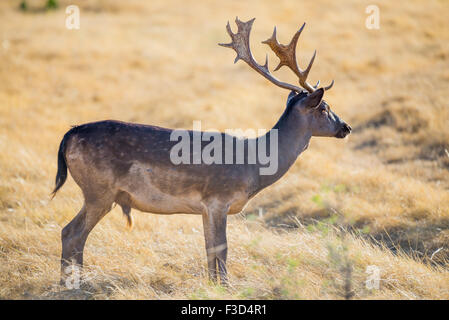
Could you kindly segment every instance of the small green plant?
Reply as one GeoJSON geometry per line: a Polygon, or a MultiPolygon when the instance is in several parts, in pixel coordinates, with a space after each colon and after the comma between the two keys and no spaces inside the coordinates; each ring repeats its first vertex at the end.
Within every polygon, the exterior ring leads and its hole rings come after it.
{"type": "Polygon", "coordinates": [[[339,239],[337,244],[328,243],[328,257],[330,262],[332,266],[338,270],[341,275],[342,281],[337,281],[336,279],[332,279],[329,284],[335,289],[337,295],[341,296],[345,299],[350,299],[354,296],[354,292],[352,288],[353,284],[353,263],[349,256],[348,249],[344,239],[339,239]]]}
{"type": "Polygon", "coordinates": [[[193,292],[190,296],[189,298],[193,300],[202,300],[209,299],[208,295],[205,289],[203,288],[199,288],[193,292]]]}
{"type": "Polygon", "coordinates": [[[292,258],[288,258],[287,260],[288,268],[288,272],[291,273],[299,266],[299,261],[295,259],[292,258]]]}
{"type": "Polygon", "coordinates": [[[360,230],[361,233],[364,234],[370,234],[371,230],[371,228],[367,225],[365,226],[361,229],[360,230]]]}
{"type": "Polygon", "coordinates": [[[247,220],[252,221],[256,221],[258,217],[256,214],[249,213],[251,214],[248,214],[245,216],[247,220]]]}
{"type": "MultiPolygon", "coordinates": [[[[51,10],[56,9],[60,6],[59,5],[57,0],[47,0],[45,3],[44,11],[45,10],[51,10]]],[[[26,0],[22,0],[19,5],[19,9],[22,11],[27,11],[29,8],[26,0]]]]}
{"type": "Polygon", "coordinates": [[[255,289],[250,287],[246,288],[245,288],[239,293],[239,297],[246,299],[250,299],[254,297],[255,289]]]}
{"type": "Polygon", "coordinates": [[[214,291],[219,295],[223,295],[227,293],[227,288],[221,285],[218,284],[214,286],[214,291]]]}
{"type": "Polygon", "coordinates": [[[59,5],[58,4],[57,0],[47,0],[45,7],[47,9],[57,9],[59,5]]]}
{"type": "Polygon", "coordinates": [[[23,11],[26,11],[28,7],[27,4],[25,0],[21,1],[21,2],[19,6],[19,9],[23,11]]]}
{"type": "Polygon", "coordinates": [[[317,206],[322,207],[324,206],[323,199],[321,195],[319,194],[315,194],[317,195],[314,195],[311,199],[317,206]]]}

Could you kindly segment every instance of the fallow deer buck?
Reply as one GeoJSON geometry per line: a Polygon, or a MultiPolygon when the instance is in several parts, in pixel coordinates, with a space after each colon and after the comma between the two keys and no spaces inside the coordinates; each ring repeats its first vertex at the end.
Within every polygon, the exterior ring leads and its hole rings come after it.
{"type": "MultiPolygon", "coordinates": [[[[273,175],[260,175],[259,170],[262,165],[258,160],[255,164],[247,161],[249,143],[262,138],[244,139],[245,163],[221,164],[172,164],[169,152],[176,142],[169,139],[173,130],[154,126],[107,120],[75,126],[65,134],[60,144],[58,155],[58,168],[54,196],[67,179],[67,167],[84,194],[84,205],[78,214],[62,231],[61,283],[69,276],[64,271],[72,262],[81,267],[83,262],[83,250],[88,235],[95,226],[110,210],[114,203],[119,204],[131,224],[131,208],[158,214],[169,214],[182,213],[202,215],[209,276],[212,281],[217,282],[217,266],[222,285],[227,283],[226,261],[227,257],[227,244],[226,233],[227,215],[241,212],[250,199],[283,176],[301,153],[306,149],[312,136],[322,136],[344,138],[352,129],[336,115],[322,99],[324,92],[332,87],[333,81],[328,87],[318,88],[319,82],[314,87],[306,81],[315,57],[316,51],[305,71],[299,68],[296,59],[296,44],[305,24],[296,33],[288,45],[281,45],[276,38],[276,27],[271,37],[263,42],[271,48],[280,60],[277,70],[283,66],[289,67],[298,77],[301,88],[278,80],[268,70],[268,58],[263,66],[255,61],[250,49],[249,38],[254,19],[244,23],[237,18],[238,32],[233,34],[228,21],[227,30],[232,40],[230,44],[219,44],[235,50],[237,54],[235,61],[243,60],[252,68],[275,85],[290,90],[285,111],[272,129],[265,134],[268,138],[276,129],[278,136],[278,169],[273,175]]],[[[238,139],[225,133],[218,133],[222,139],[238,139]]],[[[187,131],[191,137],[195,131],[187,131]]]]}

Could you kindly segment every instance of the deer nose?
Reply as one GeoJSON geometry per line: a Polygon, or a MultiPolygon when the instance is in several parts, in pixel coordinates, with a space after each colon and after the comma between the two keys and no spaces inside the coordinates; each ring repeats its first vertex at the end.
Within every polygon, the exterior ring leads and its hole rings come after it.
{"type": "Polygon", "coordinates": [[[335,136],[335,137],[340,138],[344,138],[348,135],[349,135],[352,129],[348,124],[344,123],[343,123],[339,130],[335,136]]]}
{"type": "Polygon", "coordinates": [[[344,123],[342,129],[343,131],[348,133],[348,134],[350,133],[352,129],[348,124],[344,123]]]}

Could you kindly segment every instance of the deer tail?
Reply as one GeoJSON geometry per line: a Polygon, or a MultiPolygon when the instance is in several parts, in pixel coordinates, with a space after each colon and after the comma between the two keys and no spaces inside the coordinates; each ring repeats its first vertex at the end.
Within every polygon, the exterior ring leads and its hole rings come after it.
{"type": "Polygon", "coordinates": [[[67,166],[65,156],[66,147],[66,143],[70,133],[71,133],[71,130],[66,133],[61,141],[59,148],[58,155],[58,167],[55,182],[55,187],[51,194],[51,199],[53,199],[57,192],[63,185],[65,182],[67,178],[67,166]]]}

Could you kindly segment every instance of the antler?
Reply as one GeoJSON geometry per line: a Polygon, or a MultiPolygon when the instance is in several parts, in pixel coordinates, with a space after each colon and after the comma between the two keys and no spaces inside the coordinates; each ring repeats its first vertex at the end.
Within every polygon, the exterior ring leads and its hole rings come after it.
{"type": "MultiPolygon", "coordinates": [[[[229,35],[231,36],[232,42],[228,44],[218,44],[222,46],[231,48],[236,51],[237,55],[234,64],[240,59],[244,61],[251,67],[270,81],[280,87],[298,92],[303,91],[298,87],[282,82],[272,76],[268,69],[268,56],[264,65],[262,66],[257,63],[252,55],[249,44],[249,38],[254,18],[246,22],[242,22],[237,17],[235,21],[239,29],[236,34],[232,33],[229,22],[226,27],[229,35]]],[[[268,45],[280,60],[279,64],[273,71],[279,70],[284,65],[289,67],[298,77],[300,85],[309,92],[313,92],[319,85],[319,80],[314,87],[307,83],[307,77],[316,56],[316,49],[311,59],[307,68],[303,71],[298,66],[296,58],[296,47],[300,34],[305,26],[305,22],[302,27],[298,30],[288,45],[284,45],[279,43],[276,38],[276,26],[272,36],[268,40],[261,42],[268,45]]],[[[323,89],[329,90],[335,82],[332,80],[331,84],[323,89]]]]}
{"type": "Polygon", "coordinates": [[[232,40],[232,42],[228,44],[218,44],[221,46],[231,48],[235,50],[237,54],[234,63],[235,63],[240,59],[244,61],[252,68],[271,82],[276,85],[283,88],[296,91],[298,93],[302,91],[302,89],[298,87],[281,81],[276,78],[269,72],[268,65],[268,56],[266,57],[266,61],[263,66],[258,64],[255,60],[251,52],[249,41],[250,34],[253,22],[254,22],[255,18],[252,19],[246,22],[242,22],[237,17],[235,21],[238,27],[238,31],[235,35],[231,30],[229,22],[227,24],[226,29],[232,40]]]}
{"type": "MultiPolygon", "coordinates": [[[[275,71],[279,70],[284,65],[288,67],[296,74],[299,79],[300,85],[308,91],[313,92],[318,86],[320,81],[314,86],[312,86],[306,81],[311,68],[316,56],[316,49],[306,69],[302,71],[299,67],[297,63],[296,54],[296,48],[299,37],[305,26],[305,22],[301,28],[297,31],[288,45],[284,45],[279,43],[276,37],[276,26],[274,29],[272,36],[268,39],[262,42],[268,45],[280,60],[279,65],[273,70],[275,71]]],[[[332,80],[331,84],[323,89],[327,90],[333,86],[334,81],[332,80]]]]}

